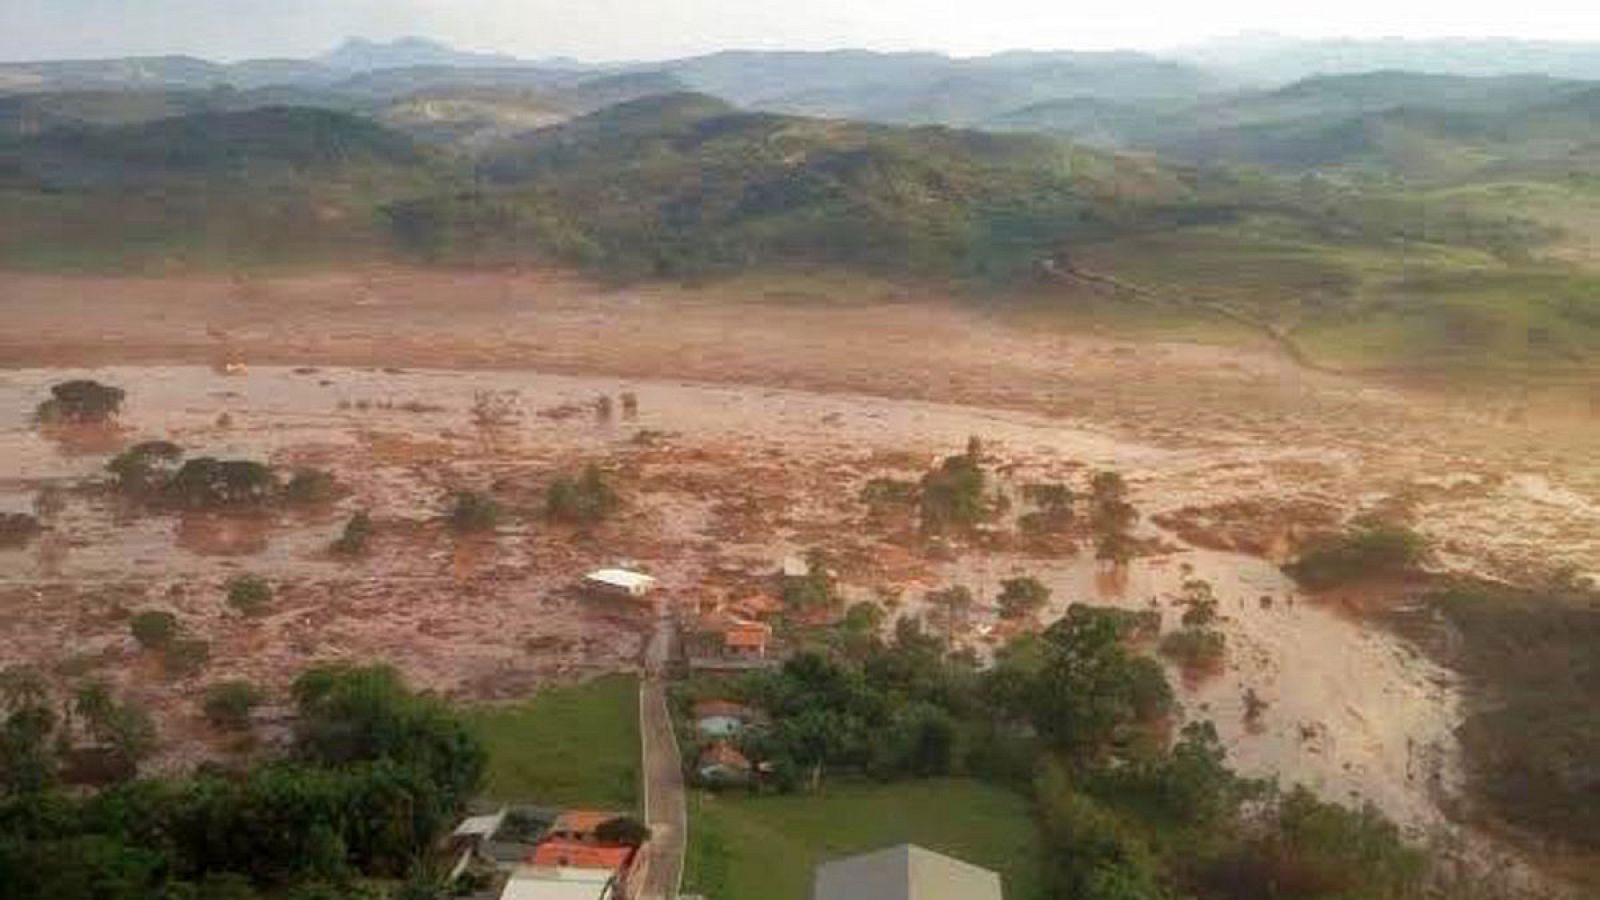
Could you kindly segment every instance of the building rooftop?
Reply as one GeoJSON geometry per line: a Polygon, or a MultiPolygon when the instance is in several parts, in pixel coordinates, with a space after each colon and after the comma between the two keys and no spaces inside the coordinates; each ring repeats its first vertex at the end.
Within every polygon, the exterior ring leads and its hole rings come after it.
{"type": "Polygon", "coordinates": [[[912,845],[902,845],[817,866],[812,900],[1002,900],[1001,879],[997,873],[912,845]]]}
{"type": "Polygon", "coordinates": [[[555,839],[538,845],[531,860],[535,866],[595,869],[616,872],[626,866],[633,852],[632,848],[624,846],[599,846],[569,840],[555,839]]]}
{"type": "Polygon", "coordinates": [[[502,891],[499,900],[606,900],[613,896],[613,873],[604,870],[532,866],[523,866],[516,869],[502,891]]]}
{"type": "Polygon", "coordinates": [[[504,809],[492,814],[468,817],[459,824],[453,833],[454,837],[488,839],[493,837],[504,821],[507,813],[504,809]]]}
{"type": "Polygon", "coordinates": [[[632,592],[647,591],[655,586],[657,580],[651,576],[631,570],[619,568],[602,568],[590,572],[585,578],[587,582],[632,592]]]}

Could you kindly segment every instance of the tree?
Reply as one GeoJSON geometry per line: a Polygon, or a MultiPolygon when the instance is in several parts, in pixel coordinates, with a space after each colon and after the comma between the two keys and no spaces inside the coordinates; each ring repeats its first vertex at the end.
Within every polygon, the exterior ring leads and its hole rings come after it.
{"type": "Polygon", "coordinates": [[[203,707],[207,719],[216,727],[227,730],[242,730],[249,727],[251,714],[262,700],[261,691],[248,681],[232,680],[217,683],[208,688],[203,707]]]}
{"type": "Polygon", "coordinates": [[[923,530],[931,534],[968,530],[980,523],[987,513],[984,501],[986,478],[977,457],[966,454],[946,458],[938,467],[924,476],[921,485],[920,511],[923,530]]]}
{"type": "Polygon", "coordinates": [[[595,837],[603,843],[618,844],[637,847],[648,841],[651,836],[651,829],[632,817],[624,816],[603,822],[596,828],[595,837]]]}
{"type": "Polygon", "coordinates": [[[1312,540],[1297,560],[1285,567],[1285,571],[1299,582],[1313,589],[1328,589],[1362,578],[1402,575],[1412,571],[1426,561],[1429,549],[1427,540],[1415,531],[1400,525],[1378,523],[1358,526],[1342,534],[1320,536],[1312,540]]]}
{"type": "Polygon", "coordinates": [[[43,529],[38,519],[34,516],[22,513],[0,513],[0,548],[11,548],[24,546],[40,533],[43,529]]]}
{"type": "Polygon", "coordinates": [[[245,460],[219,460],[208,456],[185,461],[167,484],[165,496],[179,506],[190,509],[230,508],[259,506],[272,499],[277,491],[277,480],[271,469],[262,463],[245,460]]]}
{"type": "Polygon", "coordinates": [[[284,499],[291,504],[304,505],[326,503],[334,499],[339,489],[333,475],[321,470],[308,468],[295,471],[284,489],[284,499]]]}
{"type": "Polygon", "coordinates": [[[367,511],[363,510],[353,514],[346,524],[339,538],[334,541],[331,548],[334,553],[343,556],[357,556],[365,552],[374,529],[370,515],[367,511]]]}
{"type": "Polygon", "coordinates": [[[1080,764],[1094,763],[1128,739],[1136,728],[1153,722],[1171,710],[1172,694],[1156,662],[1131,654],[1126,645],[1129,623],[1125,617],[1108,614],[1105,610],[1074,604],[1064,618],[1047,628],[1038,647],[1040,661],[1026,693],[1026,714],[1047,742],[1080,764]]]}
{"type": "Polygon", "coordinates": [[[1036,578],[1028,576],[1002,580],[1002,589],[997,598],[1000,617],[1007,620],[1014,620],[1032,617],[1047,605],[1051,594],[1051,590],[1036,578]]]}
{"type": "Polygon", "coordinates": [[[116,488],[124,494],[144,498],[157,496],[166,490],[184,455],[183,449],[170,441],[156,440],[139,443],[117,455],[106,466],[113,476],[116,488]]]}
{"type": "Polygon", "coordinates": [[[1202,579],[1188,579],[1183,582],[1179,602],[1186,608],[1181,618],[1182,624],[1187,627],[1204,628],[1214,623],[1217,616],[1218,601],[1211,583],[1202,579]]]}
{"type": "Polygon", "coordinates": [[[145,649],[161,649],[170,644],[178,632],[178,621],[172,613],[164,611],[146,611],[136,615],[130,622],[130,631],[137,642],[145,649]]]}
{"type": "Polygon", "coordinates": [[[9,796],[32,794],[42,791],[54,783],[57,764],[55,752],[56,716],[50,705],[48,687],[43,677],[37,670],[27,666],[11,666],[0,673],[0,696],[6,715],[0,723],[0,795],[9,796]]]}
{"type": "Polygon", "coordinates": [[[925,598],[928,605],[938,610],[944,622],[947,640],[953,637],[958,624],[962,623],[975,603],[975,599],[971,590],[964,586],[957,585],[929,592],[925,598]]]}
{"type": "Polygon", "coordinates": [[[597,466],[590,464],[577,479],[557,478],[547,490],[547,511],[553,519],[570,524],[587,526],[599,523],[614,514],[621,505],[620,498],[597,466]]]}
{"type": "Polygon", "coordinates": [[[476,492],[465,491],[455,494],[454,503],[449,519],[453,529],[462,533],[473,533],[493,530],[498,522],[500,514],[500,507],[492,498],[476,492]]]}
{"type": "Polygon", "coordinates": [[[227,601],[230,607],[247,616],[256,616],[266,612],[273,598],[272,586],[263,577],[247,574],[233,577],[227,584],[227,601]]]}
{"type": "Polygon", "coordinates": [[[49,424],[98,424],[114,418],[120,410],[125,397],[125,391],[91,380],[72,380],[51,386],[52,397],[39,405],[36,414],[39,421],[49,424]]]}

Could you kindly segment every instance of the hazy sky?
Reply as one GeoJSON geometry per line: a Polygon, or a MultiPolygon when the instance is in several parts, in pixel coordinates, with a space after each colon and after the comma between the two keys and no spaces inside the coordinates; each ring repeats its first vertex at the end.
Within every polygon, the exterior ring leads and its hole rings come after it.
{"type": "Polygon", "coordinates": [[[1341,3],[1297,4],[1273,0],[1169,0],[1165,2],[1077,3],[1063,0],[573,0],[0,0],[0,59],[182,53],[225,59],[255,56],[309,56],[327,49],[349,34],[382,39],[417,33],[472,49],[503,51],[529,57],[565,55],[597,60],[662,58],[736,47],[934,49],[966,55],[1012,48],[1158,48],[1249,30],[1271,30],[1299,36],[1508,36],[1557,40],[1600,39],[1600,4],[1581,0],[1532,0],[1495,4],[1456,0],[1347,0],[1341,3]]]}

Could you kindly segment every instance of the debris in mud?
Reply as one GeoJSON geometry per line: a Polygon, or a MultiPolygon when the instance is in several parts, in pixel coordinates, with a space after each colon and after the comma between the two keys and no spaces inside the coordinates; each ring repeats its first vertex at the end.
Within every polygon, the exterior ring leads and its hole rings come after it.
{"type": "Polygon", "coordinates": [[[1280,561],[1288,558],[1293,549],[1308,537],[1337,525],[1342,519],[1342,513],[1333,505],[1312,499],[1255,497],[1231,500],[1207,506],[1188,506],[1152,516],[1152,523],[1170,531],[1189,544],[1207,549],[1242,553],[1280,561]]]}

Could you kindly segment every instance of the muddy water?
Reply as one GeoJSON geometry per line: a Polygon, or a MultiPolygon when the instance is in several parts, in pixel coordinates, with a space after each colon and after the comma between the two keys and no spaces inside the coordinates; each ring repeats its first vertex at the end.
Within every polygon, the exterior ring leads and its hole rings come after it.
{"type": "MultiPolygon", "coordinates": [[[[1121,440],[1072,419],[852,395],[533,373],[260,368],[235,376],[193,366],[88,370],[25,370],[0,373],[0,510],[27,509],[44,484],[68,488],[67,501],[45,537],[22,550],[0,551],[0,590],[13,589],[6,613],[18,624],[0,642],[0,662],[31,658],[71,637],[115,666],[124,684],[158,698],[167,687],[149,680],[120,623],[71,606],[96,585],[136,584],[138,603],[169,605],[215,642],[213,678],[242,673],[269,683],[285,679],[310,659],[404,654],[403,666],[422,683],[463,696],[502,696],[557,673],[628,667],[637,651],[638,633],[626,612],[599,616],[572,603],[564,591],[582,567],[626,556],[652,567],[673,600],[696,600],[719,567],[752,568],[820,540],[849,535],[855,491],[880,454],[927,458],[961,448],[972,434],[1028,479],[1071,479],[1095,468],[1127,472],[1145,519],[1163,510],[1245,496],[1293,494],[1355,511],[1407,485],[1421,486],[1441,519],[1476,517],[1483,541],[1589,540],[1600,534],[1600,508],[1545,473],[1493,479],[1463,460],[1461,478],[1437,482],[1441,469],[1423,456],[1374,459],[1360,449],[1222,435],[1161,447],[1121,440]],[[140,514],[89,488],[116,447],[151,438],[171,439],[195,454],[238,456],[329,468],[352,494],[329,510],[240,518],[140,514]],[[628,521],[601,541],[579,541],[515,519],[489,544],[455,541],[436,522],[451,489],[524,481],[584,460],[642,453],[641,431],[682,450],[659,491],[637,497],[628,521]],[[88,434],[40,433],[27,419],[51,383],[71,377],[95,377],[128,390],[119,429],[88,434]],[[283,610],[262,623],[242,624],[217,609],[221,582],[244,570],[285,584],[283,610]],[[370,509],[390,534],[371,561],[354,569],[324,551],[354,508],[370,509]],[[773,525],[750,531],[728,526],[724,494],[748,495],[774,493],[773,525]],[[596,416],[595,397],[637,393],[637,415],[596,416]],[[502,423],[480,428],[472,410],[484,395],[495,395],[502,423]],[[1506,534],[1505,509],[1547,511],[1506,534]]],[[[1435,797],[1458,787],[1452,730],[1460,719],[1460,694],[1447,675],[1391,636],[1300,599],[1271,563],[1252,557],[1183,547],[1108,580],[1091,561],[972,556],[946,566],[909,560],[925,587],[960,582],[991,598],[1003,576],[1033,573],[1053,588],[1057,614],[1071,601],[1163,608],[1169,625],[1178,618],[1169,601],[1186,576],[1208,579],[1221,599],[1229,645],[1225,672],[1181,686],[1187,716],[1214,720],[1243,771],[1307,783],[1330,797],[1367,796],[1409,826],[1436,821],[1435,797]],[[1242,699],[1250,688],[1269,704],[1257,724],[1246,726],[1242,699]]]]}
{"type": "Polygon", "coordinates": [[[1042,616],[1049,622],[1073,602],[1161,612],[1163,633],[1177,629],[1183,609],[1175,600],[1185,579],[1197,578],[1210,582],[1219,601],[1217,628],[1227,636],[1226,666],[1221,672],[1193,679],[1175,668],[1169,673],[1189,720],[1209,719],[1216,725],[1236,768],[1247,774],[1306,784],[1325,796],[1346,800],[1371,799],[1408,827],[1425,828],[1440,824],[1437,800],[1460,788],[1459,760],[1453,733],[1461,718],[1461,692],[1452,674],[1423,658],[1400,639],[1304,599],[1276,566],[1251,556],[1187,549],[1168,555],[1136,561],[1120,572],[1109,571],[1091,559],[1045,560],[1008,556],[970,557],[944,569],[945,581],[967,585],[982,596],[993,596],[1001,579],[1032,574],[1052,589],[1052,607],[1042,616]],[[1269,705],[1253,723],[1246,720],[1244,697],[1249,689],[1269,705]]]}

